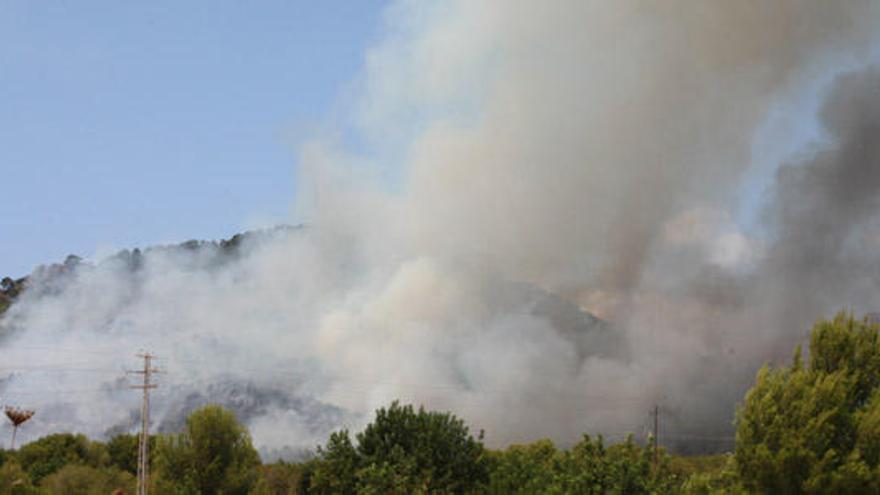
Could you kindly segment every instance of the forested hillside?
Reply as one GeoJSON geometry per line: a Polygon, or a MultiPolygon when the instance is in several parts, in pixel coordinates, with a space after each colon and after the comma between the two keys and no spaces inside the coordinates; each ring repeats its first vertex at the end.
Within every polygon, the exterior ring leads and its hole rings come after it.
{"type": "MultiPolygon", "coordinates": [[[[258,239],[262,237],[275,236],[295,231],[301,227],[282,225],[271,229],[252,231],[236,234],[229,238],[214,241],[190,240],[178,244],[153,246],[142,249],[138,248],[121,250],[114,255],[100,261],[100,263],[110,263],[123,262],[134,272],[140,267],[144,255],[151,252],[196,252],[205,254],[211,257],[214,263],[221,264],[238,254],[243,241],[258,239]]],[[[50,287],[60,278],[76,270],[83,260],[80,256],[70,254],[63,262],[37,266],[30,275],[17,278],[5,275],[0,282],[0,317],[9,308],[28,286],[31,278],[39,279],[42,290],[50,287]]]]}

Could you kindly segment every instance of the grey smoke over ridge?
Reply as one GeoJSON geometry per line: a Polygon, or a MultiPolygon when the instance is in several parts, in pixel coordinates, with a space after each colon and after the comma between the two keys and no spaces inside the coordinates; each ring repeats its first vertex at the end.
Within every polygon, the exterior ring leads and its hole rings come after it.
{"type": "Polygon", "coordinates": [[[766,233],[758,235],[736,222],[741,180],[752,162],[752,143],[771,106],[799,87],[847,68],[864,67],[876,49],[880,14],[877,2],[677,2],[558,2],[395,2],[386,15],[387,38],[367,54],[362,93],[352,125],[369,141],[370,157],[360,156],[331,141],[319,139],[302,146],[303,188],[299,213],[310,226],[301,233],[246,241],[232,261],[218,264],[212,250],[147,252],[138,271],[117,259],[76,270],[54,291],[27,293],[6,315],[3,345],[19,373],[5,381],[0,396],[43,407],[33,430],[73,429],[99,433],[128,421],[138,399],[116,379],[136,346],[152,349],[166,359],[168,372],[156,403],[158,422],[188,396],[232,382],[256,390],[248,421],[258,444],[269,449],[315,445],[334,427],[358,425],[370,410],[396,398],[452,410],[486,432],[492,445],[547,436],[569,442],[582,432],[640,432],[655,401],[670,413],[668,441],[695,448],[713,448],[693,437],[728,437],[733,406],[762,362],[787,357],[813,319],[842,307],[877,309],[880,168],[878,70],[861,68],[834,81],[820,116],[830,141],[780,167],[765,207],[766,233]],[[82,367],[118,360],[94,375],[69,369],[79,350],[82,367]],[[601,329],[565,304],[580,306],[612,322],[601,329]],[[46,390],[83,390],[87,397],[46,396],[46,390]],[[46,362],[60,366],[27,370],[46,362]]]}

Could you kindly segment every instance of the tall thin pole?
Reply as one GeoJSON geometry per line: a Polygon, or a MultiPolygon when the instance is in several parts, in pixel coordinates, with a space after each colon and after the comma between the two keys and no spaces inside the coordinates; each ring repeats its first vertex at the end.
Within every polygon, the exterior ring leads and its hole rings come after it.
{"type": "Polygon", "coordinates": [[[654,463],[655,467],[659,465],[659,436],[658,438],[659,430],[659,405],[655,404],[653,412],[654,420],[653,446],[654,452],[654,463]]]}
{"type": "Polygon", "coordinates": [[[151,361],[156,357],[146,352],[136,355],[144,360],[144,365],[142,370],[129,371],[132,373],[143,375],[143,383],[140,385],[132,385],[131,388],[139,389],[143,389],[142,412],[141,410],[142,422],[139,442],[138,459],[138,478],[137,495],[147,495],[148,491],[149,477],[149,413],[150,409],[149,394],[150,389],[157,388],[158,384],[152,383],[152,374],[160,371],[152,367],[151,361]]]}

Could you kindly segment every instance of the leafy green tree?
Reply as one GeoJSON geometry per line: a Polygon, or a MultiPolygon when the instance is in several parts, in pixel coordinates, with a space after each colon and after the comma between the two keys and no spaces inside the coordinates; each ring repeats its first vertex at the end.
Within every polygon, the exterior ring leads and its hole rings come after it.
{"type": "Polygon", "coordinates": [[[539,493],[553,484],[559,466],[561,454],[550,440],[541,440],[530,444],[520,445],[512,445],[502,452],[493,453],[491,471],[488,492],[494,494],[539,493]]]}
{"type": "Polygon", "coordinates": [[[857,320],[850,314],[838,313],[832,321],[820,321],[813,328],[810,339],[810,357],[808,365],[803,364],[799,347],[790,366],[772,370],[765,366],[758,373],[755,385],[747,394],[737,413],[736,463],[738,472],[746,488],[752,491],[782,493],[880,493],[880,400],[880,341],[877,326],[866,320],[857,320]]]}
{"type": "MultiPolygon", "coordinates": [[[[628,437],[625,442],[608,447],[603,454],[601,437],[590,446],[589,437],[585,435],[584,440],[570,451],[576,459],[580,459],[577,465],[584,466],[592,458],[603,459],[607,468],[605,479],[598,478],[604,485],[603,490],[593,493],[625,493],[629,494],[652,493],[671,493],[676,481],[669,468],[669,455],[661,449],[657,465],[653,465],[653,440],[645,447],[640,446],[634,442],[632,436],[628,437]]],[[[582,479],[577,481],[583,483],[582,479]]]]}
{"type": "Polygon", "coordinates": [[[188,416],[184,431],[179,434],[163,436],[157,440],[156,467],[161,479],[156,481],[162,493],[187,493],[232,495],[248,493],[256,484],[259,477],[257,469],[260,463],[259,457],[244,426],[240,424],[233,413],[217,405],[209,405],[195,411],[188,416]]]}
{"type": "Polygon", "coordinates": [[[332,493],[349,494],[356,493],[357,485],[356,473],[361,466],[361,457],[352,443],[347,430],[342,430],[331,434],[326,447],[319,447],[318,452],[320,460],[314,463],[314,467],[308,474],[309,486],[318,493],[332,493]]]}
{"type": "MultiPolygon", "coordinates": [[[[126,433],[113,436],[106,444],[110,464],[120,469],[136,475],[137,471],[139,436],[126,433]]],[[[155,443],[151,441],[151,448],[155,443]]]]}
{"type": "Polygon", "coordinates": [[[421,477],[431,491],[437,490],[459,493],[471,488],[487,480],[488,475],[484,459],[484,449],[480,439],[473,438],[464,422],[450,413],[430,412],[421,407],[416,413],[411,405],[403,406],[395,401],[388,409],[379,409],[373,422],[368,425],[363,432],[357,435],[358,453],[364,466],[380,466],[384,465],[400,467],[403,473],[421,477]]]}
{"type": "MultiPolygon", "coordinates": [[[[140,436],[135,434],[124,433],[113,436],[106,444],[106,448],[108,455],[108,464],[121,470],[126,471],[134,475],[137,475],[138,449],[140,436]]],[[[152,464],[155,460],[156,444],[156,436],[152,434],[149,438],[149,456],[152,464]]]]}
{"type": "Polygon", "coordinates": [[[320,459],[311,475],[310,483],[312,490],[318,493],[464,493],[473,491],[488,482],[488,465],[481,439],[472,437],[465,423],[450,413],[430,412],[420,408],[416,411],[411,405],[402,406],[396,400],[390,407],[377,410],[375,420],[356,436],[357,446],[352,443],[347,431],[334,432],[325,448],[319,449],[320,459]]]}
{"type": "Polygon", "coordinates": [[[39,483],[43,478],[59,470],[66,465],[71,464],[87,465],[93,467],[100,467],[106,464],[108,457],[105,446],[98,442],[92,442],[83,435],[65,433],[46,436],[21,447],[17,453],[17,458],[23,469],[27,471],[30,477],[35,483],[39,483]]]}

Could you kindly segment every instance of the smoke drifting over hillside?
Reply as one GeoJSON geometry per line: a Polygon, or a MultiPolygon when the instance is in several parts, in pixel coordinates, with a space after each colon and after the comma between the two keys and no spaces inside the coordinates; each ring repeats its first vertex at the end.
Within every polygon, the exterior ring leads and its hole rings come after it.
{"type": "Polygon", "coordinates": [[[4,318],[5,369],[21,370],[3,381],[2,397],[39,409],[31,431],[70,429],[97,432],[131,425],[138,398],[118,378],[134,348],[149,348],[165,359],[167,371],[155,405],[158,422],[172,425],[187,404],[220,397],[245,413],[257,443],[266,449],[314,445],[333,427],[358,425],[371,410],[396,398],[452,410],[483,430],[493,445],[548,436],[569,441],[582,432],[640,432],[655,401],[667,411],[667,442],[700,449],[728,446],[733,407],[763,361],[787,358],[815,318],[845,306],[860,311],[878,308],[880,225],[880,71],[868,67],[876,47],[880,14],[877,2],[677,2],[674,7],[640,2],[508,2],[396,3],[387,11],[385,40],[367,54],[361,97],[350,125],[363,136],[370,153],[362,157],[328,139],[303,144],[299,215],[309,226],[297,232],[251,238],[221,263],[214,247],[200,250],[155,250],[143,255],[136,270],[123,257],[74,269],[44,290],[28,290],[4,318]],[[772,108],[804,87],[824,87],[820,121],[829,139],[806,147],[779,168],[767,191],[760,227],[738,223],[744,177],[755,160],[753,142],[772,108]],[[846,68],[831,84],[818,84],[846,68]]]}

